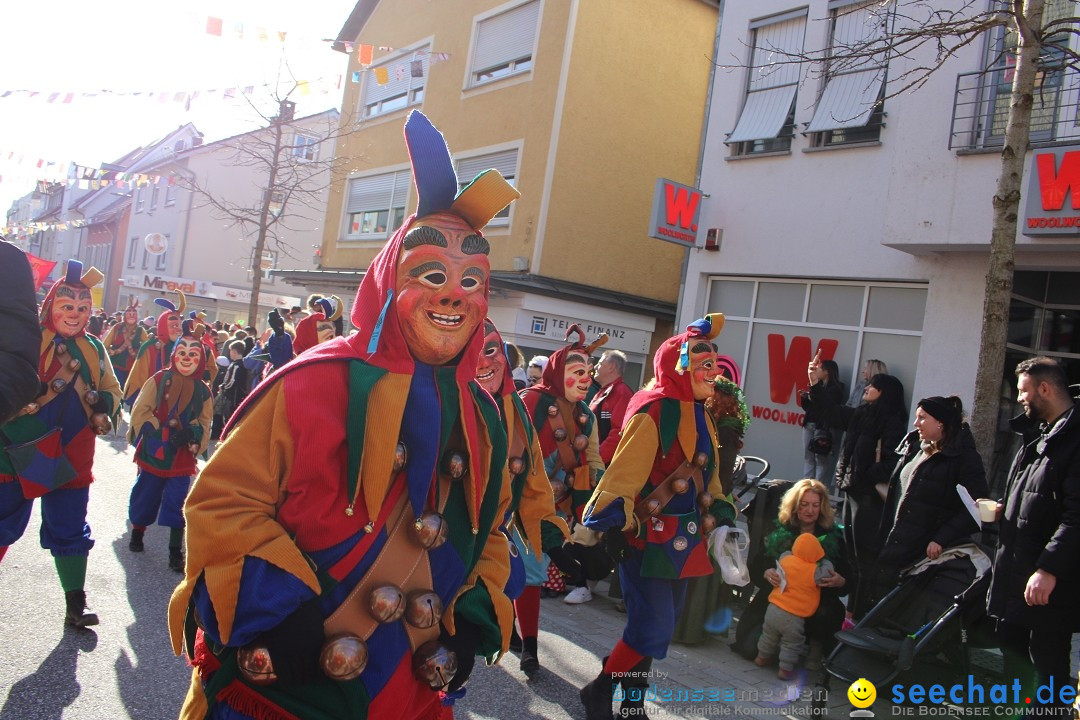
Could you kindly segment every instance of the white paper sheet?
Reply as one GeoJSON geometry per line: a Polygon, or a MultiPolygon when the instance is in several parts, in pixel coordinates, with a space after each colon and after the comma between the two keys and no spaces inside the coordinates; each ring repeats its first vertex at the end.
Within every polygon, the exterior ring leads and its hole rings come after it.
{"type": "Polygon", "coordinates": [[[963,485],[957,484],[956,489],[963,503],[971,515],[976,524],[981,528],[982,524],[978,504],[963,485]]]}

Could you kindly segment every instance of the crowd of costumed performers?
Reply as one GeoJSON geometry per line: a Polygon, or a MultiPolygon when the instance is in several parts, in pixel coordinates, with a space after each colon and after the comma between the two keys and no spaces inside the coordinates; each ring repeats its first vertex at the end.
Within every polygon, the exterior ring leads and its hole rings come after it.
{"type": "Polygon", "coordinates": [[[131,410],[128,439],[135,447],[135,462],[139,470],[130,497],[128,515],[132,530],[128,548],[133,552],[143,552],[146,528],[156,520],[161,526],[169,528],[169,567],[176,572],[184,572],[184,560],[182,552],[184,528],[183,507],[191,481],[196,472],[196,457],[207,448],[210,438],[213,404],[210,388],[203,379],[208,357],[208,347],[202,342],[206,327],[193,318],[183,321],[181,334],[175,342],[167,364],[144,383],[131,410]]]}
{"type": "Polygon", "coordinates": [[[480,229],[519,194],[495,171],[485,171],[460,191],[446,141],[421,113],[413,111],[404,127],[419,204],[373,261],[359,286],[350,319],[359,332],[327,341],[303,353],[265,380],[231,417],[222,442],[194,482],[184,510],[187,523],[186,573],[170,604],[169,619],[175,651],[185,650],[195,669],[182,714],[185,718],[363,717],[438,718],[461,693],[477,656],[493,661],[506,651],[514,611],[504,592],[510,572],[508,544],[500,528],[511,506],[507,435],[499,409],[476,381],[490,281],[489,246],[480,229]]]}
{"type": "Polygon", "coordinates": [[[66,602],[65,624],[80,627],[98,624],[98,615],[87,611],[85,584],[89,552],[95,544],[87,518],[90,485],[94,482],[93,467],[97,436],[110,432],[121,406],[121,390],[103,343],[85,332],[92,306],[91,289],[104,278],[93,266],[84,272],[82,264],[69,259],[63,276],[50,288],[40,308],[41,340],[38,370],[42,392],[14,418],[0,427],[0,437],[7,451],[0,454],[0,560],[28,526],[35,499],[41,500],[41,546],[52,554],[66,602]]]}
{"type": "Polygon", "coordinates": [[[138,352],[149,338],[145,327],[139,322],[138,311],[138,302],[136,298],[123,312],[122,321],[108,328],[102,339],[107,351],[119,384],[123,387],[131,370],[138,352]]]}

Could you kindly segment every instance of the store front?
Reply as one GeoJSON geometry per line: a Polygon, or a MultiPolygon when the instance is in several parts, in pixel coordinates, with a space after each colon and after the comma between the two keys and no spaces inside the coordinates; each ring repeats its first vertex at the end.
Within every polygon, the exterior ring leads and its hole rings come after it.
{"type": "MultiPolygon", "coordinates": [[[[141,317],[159,314],[161,308],[153,303],[154,298],[163,297],[175,300],[175,290],[183,292],[187,300],[187,310],[204,311],[209,322],[238,323],[247,323],[251,291],[201,280],[141,272],[128,274],[122,279],[121,306],[126,307],[134,298],[139,300],[141,317]]],[[[272,309],[288,309],[303,302],[299,297],[259,292],[259,316],[256,320],[258,326],[263,328],[265,315],[272,309]]]]}

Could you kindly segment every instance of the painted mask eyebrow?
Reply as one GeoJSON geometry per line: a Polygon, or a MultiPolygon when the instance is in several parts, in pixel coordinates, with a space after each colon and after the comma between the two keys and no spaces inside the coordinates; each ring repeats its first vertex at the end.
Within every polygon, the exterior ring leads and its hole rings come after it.
{"type": "Polygon", "coordinates": [[[428,226],[418,226],[408,232],[402,242],[402,250],[409,250],[422,245],[430,245],[443,248],[448,248],[448,241],[444,234],[434,227],[428,226]]]}
{"type": "Polygon", "coordinates": [[[691,349],[691,353],[706,353],[715,351],[711,343],[700,342],[694,345],[691,349]]]}
{"type": "Polygon", "coordinates": [[[432,270],[438,270],[446,273],[446,268],[444,264],[436,261],[431,261],[422,264],[408,272],[410,276],[415,278],[432,270]]]}
{"type": "Polygon", "coordinates": [[[468,255],[474,255],[479,254],[488,255],[490,251],[490,246],[487,240],[480,235],[472,234],[463,239],[461,245],[462,253],[468,255]]]}

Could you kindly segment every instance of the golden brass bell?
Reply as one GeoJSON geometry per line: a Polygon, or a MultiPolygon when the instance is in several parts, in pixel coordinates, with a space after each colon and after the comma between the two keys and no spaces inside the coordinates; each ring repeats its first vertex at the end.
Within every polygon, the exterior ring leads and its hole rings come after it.
{"type": "Polygon", "coordinates": [[[589,416],[584,413],[580,413],[577,418],[578,423],[583,426],[587,424],[589,420],[589,416]]]}
{"type": "Polygon", "coordinates": [[[168,420],[168,427],[175,429],[180,427],[180,423],[178,419],[173,417],[168,420]]]}
{"type": "Polygon", "coordinates": [[[50,382],[50,387],[54,392],[58,393],[62,393],[66,388],[69,382],[63,378],[55,378],[50,382]]]}
{"type": "Polygon", "coordinates": [[[83,398],[86,403],[87,404],[92,406],[96,404],[100,398],[99,394],[96,390],[90,389],[84,394],[83,398]]]}
{"type": "Polygon", "coordinates": [[[393,585],[385,585],[372,589],[369,598],[369,609],[373,618],[382,624],[398,621],[405,613],[405,596],[399,588],[393,585]]]}
{"type": "Polygon", "coordinates": [[[678,494],[682,494],[688,491],[689,487],[689,481],[685,478],[677,478],[672,481],[671,487],[674,493],[678,494]]]}
{"type": "Polygon", "coordinates": [[[705,466],[708,461],[708,455],[704,452],[699,452],[694,455],[692,462],[692,465],[699,468],[705,466]]]}
{"type": "Polygon", "coordinates": [[[331,679],[341,682],[350,680],[360,675],[366,667],[369,657],[368,649],[365,642],[358,636],[346,633],[333,636],[324,643],[319,660],[320,666],[325,675],[331,679]]]}
{"type": "Polygon", "coordinates": [[[56,354],[62,356],[67,355],[68,351],[66,344],[61,343],[56,346],[55,351],[56,354]]]}
{"type": "Polygon", "coordinates": [[[77,358],[73,358],[66,363],[71,371],[76,371],[81,367],[81,362],[77,358]]]}
{"type": "Polygon", "coordinates": [[[552,405],[547,408],[547,413],[550,417],[555,417],[558,413],[558,409],[556,405],[552,405]]]}
{"type": "Polygon", "coordinates": [[[717,526],[717,521],[712,515],[708,514],[702,517],[701,528],[703,536],[708,537],[717,526]]]}
{"type": "Polygon", "coordinates": [[[706,510],[713,504],[714,500],[713,496],[707,491],[703,491],[697,495],[697,499],[698,507],[703,510],[706,510]]]}
{"type": "Polygon", "coordinates": [[[520,457],[511,457],[508,462],[508,467],[512,475],[519,475],[524,469],[524,460],[520,457]]]}
{"type": "Polygon", "coordinates": [[[572,443],[572,447],[577,451],[581,451],[585,450],[588,445],[589,439],[587,435],[581,434],[577,434],[572,443]]]}
{"type": "Polygon", "coordinates": [[[466,474],[468,465],[466,456],[462,451],[451,449],[444,454],[442,466],[442,470],[454,480],[459,480],[466,474]]]}
{"type": "Polygon", "coordinates": [[[446,541],[448,532],[448,524],[442,515],[433,511],[426,511],[413,524],[414,536],[421,546],[427,549],[433,549],[439,547],[446,541]]]}
{"type": "Polygon", "coordinates": [[[429,640],[414,650],[412,663],[414,676],[434,690],[442,689],[452,680],[457,671],[458,663],[457,655],[436,640],[429,640]]]}
{"type": "Polygon", "coordinates": [[[442,617],[443,607],[441,599],[433,590],[417,590],[409,593],[406,599],[405,619],[408,624],[419,629],[425,629],[433,627],[439,623],[442,617]]]}
{"type": "Polygon", "coordinates": [[[567,437],[567,431],[563,428],[556,428],[553,432],[553,436],[556,441],[559,442],[565,441],[567,437]]]}
{"type": "Polygon", "coordinates": [[[569,494],[569,489],[565,483],[559,480],[550,480],[554,503],[558,504],[567,498],[569,494]]]}
{"type": "Polygon", "coordinates": [[[111,420],[109,418],[105,413],[94,413],[90,419],[90,423],[94,431],[97,435],[105,435],[111,430],[112,426],[111,420]]]}
{"type": "Polygon", "coordinates": [[[645,500],[644,509],[647,515],[653,516],[661,512],[662,506],[659,500],[654,498],[645,500]]]}
{"type": "Polygon", "coordinates": [[[277,679],[270,656],[269,650],[264,646],[247,646],[237,651],[237,663],[241,673],[247,681],[254,685],[268,685],[274,683],[277,679]]]}
{"type": "Polygon", "coordinates": [[[408,457],[407,448],[403,443],[399,441],[396,446],[393,467],[394,472],[397,472],[404,468],[407,462],[408,457]]]}

